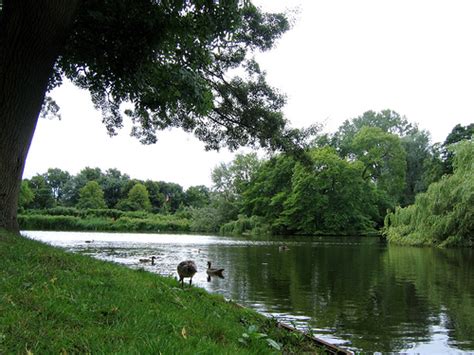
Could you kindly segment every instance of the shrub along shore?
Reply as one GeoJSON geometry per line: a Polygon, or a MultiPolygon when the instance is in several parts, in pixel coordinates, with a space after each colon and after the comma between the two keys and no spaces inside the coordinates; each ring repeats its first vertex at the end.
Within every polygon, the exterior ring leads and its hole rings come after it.
{"type": "Polygon", "coordinates": [[[21,230],[40,230],[63,231],[100,231],[123,232],[191,232],[191,221],[187,216],[158,214],[141,211],[127,212],[111,209],[94,209],[80,210],[73,208],[58,207],[44,210],[33,210],[27,211],[19,215],[18,219],[21,230]]]}
{"type": "Polygon", "coordinates": [[[138,270],[134,270],[112,263],[94,259],[87,256],[69,253],[54,247],[0,230],[0,353],[186,353],[226,354],[288,352],[324,352],[316,344],[300,334],[276,327],[276,322],[248,309],[242,308],[218,295],[212,295],[197,287],[180,288],[177,280],[138,270]]]}

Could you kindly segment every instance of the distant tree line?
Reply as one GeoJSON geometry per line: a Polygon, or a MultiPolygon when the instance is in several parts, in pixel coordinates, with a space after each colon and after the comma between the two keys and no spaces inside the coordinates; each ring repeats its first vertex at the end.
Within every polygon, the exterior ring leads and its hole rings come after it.
{"type": "Polygon", "coordinates": [[[66,207],[74,207],[80,209],[116,209],[124,211],[144,211],[156,213],[174,213],[181,207],[201,207],[209,203],[210,190],[204,186],[193,186],[185,190],[179,184],[159,181],[133,179],[116,169],[109,169],[103,173],[100,168],[85,167],[76,175],[72,175],[66,171],[56,168],[50,168],[45,174],[38,174],[29,179],[23,179],[20,197],[20,209],[46,209],[59,206],[66,207]]]}
{"type": "Polygon", "coordinates": [[[467,126],[456,125],[443,143],[430,144],[430,134],[394,111],[387,110],[379,112],[369,111],[358,117],[345,121],[334,134],[317,134],[308,150],[306,158],[302,160],[290,154],[279,153],[265,159],[259,159],[256,153],[237,155],[232,162],[215,167],[212,172],[213,187],[193,186],[185,190],[176,183],[136,180],[113,168],[104,173],[98,168],[85,168],[74,176],[59,169],[51,169],[30,179],[23,180],[20,199],[20,211],[51,208],[56,206],[76,208],[80,210],[111,209],[122,211],[142,211],[150,214],[173,215],[186,219],[187,230],[199,232],[297,234],[361,234],[379,231],[383,226],[388,212],[414,203],[417,195],[426,191],[430,185],[453,173],[454,154],[451,147],[458,142],[470,140],[474,132],[474,123],[467,126]]]}

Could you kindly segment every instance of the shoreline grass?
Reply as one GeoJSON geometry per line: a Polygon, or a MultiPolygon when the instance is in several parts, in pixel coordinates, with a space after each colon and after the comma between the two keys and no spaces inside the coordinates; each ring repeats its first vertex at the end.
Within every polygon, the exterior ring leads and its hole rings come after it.
{"type": "MultiPolygon", "coordinates": [[[[42,214],[41,211],[33,211],[18,215],[18,220],[21,230],[39,230],[62,231],[92,231],[115,232],[146,232],[150,233],[169,232],[191,232],[190,223],[189,219],[173,215],[166,215],[154,214],[143,212],[139,213],[135,212],[122,213],[124,212],[108,215],[104,214],[108,210],[92,210],[88,211],[80,211],[76,214],[42,214]]],[[[67,208],[57,210],[69,212],[67,208]]],[[[68,209],[75,211],[75,209],[68,209]]]]}
{"type": "Polygon", "coordinates": [[[77,254],[70,253],[54,247],[0,230],[0,353],[79,353],[168,354],[175,353],[236,354],[243,353],[262,354],[278,352],[323,352],[314,342],[275,326],[276,322],[248,309],[242,308],[220,296],[210,294],[202,289],[195,287],[181,289],[176,280],[139,270],[132,270],[120,265],[77,254]]]}

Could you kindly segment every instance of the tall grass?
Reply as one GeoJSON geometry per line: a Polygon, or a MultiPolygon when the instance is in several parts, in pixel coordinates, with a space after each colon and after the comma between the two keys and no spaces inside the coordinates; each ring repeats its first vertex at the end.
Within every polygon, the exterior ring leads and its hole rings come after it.
{"type": "Polygon", "coordinates": [[[79,210],[71,208],[63,208],[62,207],[41,211],[30,211],[17,217],[22,230],[43,230],[76,231],[106,231],[129,232],[190,232],[190,220],[176,215],[161,215],[144,212],[126,212],[115,210],[79,210]]]}

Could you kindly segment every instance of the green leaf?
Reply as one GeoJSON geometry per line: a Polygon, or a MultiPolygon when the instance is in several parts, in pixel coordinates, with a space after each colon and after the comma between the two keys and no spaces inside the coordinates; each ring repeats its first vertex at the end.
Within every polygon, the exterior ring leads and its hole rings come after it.
{"type": "Polygon", "coordinates": [[[281,344],[278,343],[274,340],[269,338],[267,339],[266,340],[269,346],[279,351],[281,350],[281,344]]]}

